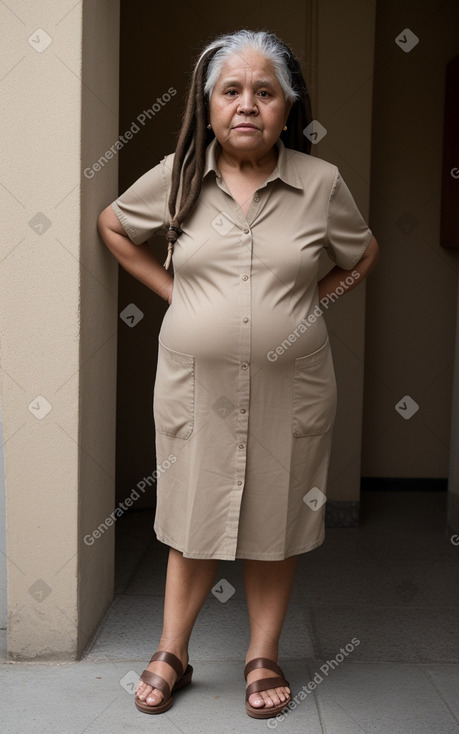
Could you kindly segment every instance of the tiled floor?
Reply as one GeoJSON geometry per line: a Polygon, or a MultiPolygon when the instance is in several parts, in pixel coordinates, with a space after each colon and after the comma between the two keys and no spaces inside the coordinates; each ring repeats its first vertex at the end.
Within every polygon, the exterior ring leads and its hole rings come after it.
{"type": "Polygon", "coordinates": [[[133,684],[156,646],[161,627],[162,599],[167,549],[153,539],[151,514],[137,512],[118,521],[116,597],[94,641],[81,662],[61,665],[7,664],[0,666],[1,731],[10,734],[58,733],[79,734],[155,731],[175,734],[278,731],[316,734],[459,734],[459,547],[451,544],[445,531],[446,501],[445,493],[411,492],[365,492],[362,497],[361,526],[357,529],[329,529],[323,546],[299,558],[296,581],[281,641],[280,661],[299,705],[280,720],[257,721],[245,716],[244,702],[243,662],[248,641],[248,621],[242,583],[242,561],[220,563],[219,578],[229,581],[236,591],[224,604],[211,593],[202,610],[192,636],[189,658],[195,669],[192,687],[178,693],[170,711],[160,716],[145,716],[135,710],[132,693],[133,684]]]}

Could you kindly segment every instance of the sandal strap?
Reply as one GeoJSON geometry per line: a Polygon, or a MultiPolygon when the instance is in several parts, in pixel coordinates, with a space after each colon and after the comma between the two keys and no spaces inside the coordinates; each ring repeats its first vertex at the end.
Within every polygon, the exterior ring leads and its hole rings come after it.
{"type": "Polygon", "coordinates": [[[181,679],[183,675],[183,668],[182,664],[180,660],[175,654],[165,651],[158,651],[150,658],[150,663],[156,661],[160,661],[164,662],[168,664],[173,668],[177,675],[177,680],[181,679]]]}
{"type": "Polygon", "coordinates": [[[244,678],[246,679],[248,674],[252,671],[258,668],[265,668],[269,669],[273,671],[279,676],[284,676],[283,672],[279,666],[272,660],[262,657],[252,659],[246,664],[244,670],[244,678]]]}
{"type": "Polygon", "coordinates": [[[167,701],[170,697],[171,692],[170,687],[166,680],[160,676],[147,670],[144,670],[140,677],[141,680],[148,685],[160,690],[164,695],[163,701],[167,701]]]}
{"type": "MultiPolygon", "coordinates": [[[[164,701],[166,701],[170,698],[171,692],[170,686],[165,679],[155,673],[151,672],[146,669],[141,674],[140,679],[145,683],[161,691],[164,695],[164,701]]],[[[164,662],[171,666],[176,673],[177,676],[176,683],[183,677],[183,667],[179,658],[172,653],[165,651],[158,651],[150,658],[150,663],[157,661],[164,662]]]]}
{"type": "Polygon", "coordinates": [[[252,694],[257,692],[284,686],[289,687],[288,682],[282,677],[270,677],[268,678],[260,679],[248,685],[246,691],[246,702],[252,694]]]}

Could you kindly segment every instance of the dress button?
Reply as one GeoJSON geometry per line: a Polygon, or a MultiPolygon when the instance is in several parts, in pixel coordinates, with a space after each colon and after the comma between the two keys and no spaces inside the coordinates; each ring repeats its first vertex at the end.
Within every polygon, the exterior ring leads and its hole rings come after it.
{"type": "Polygon", "coordinates": [[[240,413],[243,414],[247,413],[246,412],[246,409],[242,409],[244,408],[240,409],[240,413]]]}
{"type": "Polygon", "coordinates": [[[258,194],[255,194],[253,198],[254,201],[257,202],[258,202],[260,197],[259,196],[258,194]]]}
{"type": "Polygon", "coordinates": [[[244,233],[247,234],[249,234],[250,230],[248,229],[244,229],[244,233]]]}
{"type": "Polygon", "coordinates": [[[242,277],[242,279],[243,281],[247,281],[249,278],[249,276],[245,274],[242,277]]]}
{"type": "Polygon", "coordinates": [[[237,484],[240,485],[242,485],[242,481],[240,480],[238,480],[237,484]]]}
{"type": "Polygon", "coordinates": [[[241,365],[241,369],[243,370],[247,370],[248,368],[248,364],[246,363],[242,363],[241,365]]]}
{"type": "Polygon", "coordinates": [[[247,323],[249,321],[248,317],[244,317],[243,320],[244,323],[247,323]]]}
{"type": "Polygon", "coordinates": [[[244,449],[245,445],[242,443],[240,444],[239,445],[239,449],[244,449]]]}

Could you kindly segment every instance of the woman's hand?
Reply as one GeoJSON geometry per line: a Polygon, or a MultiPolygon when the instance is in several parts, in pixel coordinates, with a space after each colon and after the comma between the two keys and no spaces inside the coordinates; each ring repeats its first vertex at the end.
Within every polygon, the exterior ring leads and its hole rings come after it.
{"type": "Polygon", "coordinates": [[[98,220],[98,227],[100,235],[105,244],[124,269],[145,285],[150,288],[170,304],[172,300],[173,278],[161,265],[148,248],[148,244],[135,245],[129,238],[110,205],[100,213],[98,220]]]}

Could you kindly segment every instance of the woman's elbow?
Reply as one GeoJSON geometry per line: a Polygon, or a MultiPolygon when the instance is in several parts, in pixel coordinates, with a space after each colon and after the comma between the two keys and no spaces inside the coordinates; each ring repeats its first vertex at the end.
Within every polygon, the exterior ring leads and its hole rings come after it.
{"type": "Polygon", "coordinates": [[[97,225],[100,237],[106,246],[115,257],[125,254],[125,244],[126,236],[122,237],[125,233],[124,229],[120,223],[110,204],[100,213],[97,221],[97,225]]]}
{"type": "Polygon", "coordinates": [[[380,249],[377,241],[375,237],[373,236],[360,262],[366,268],[367,273],[371,271],[376,264],[380,254],[380,249]]]}
{"type": "Polygon", "coordinates": [[[98,231],[101,237],[105,244],[107,244],[107,236],[110,231],[109,223],[110,215],[109,210],[111,206],[107,206],[99,215],[97,221],[97,225],[98,231]]]}

